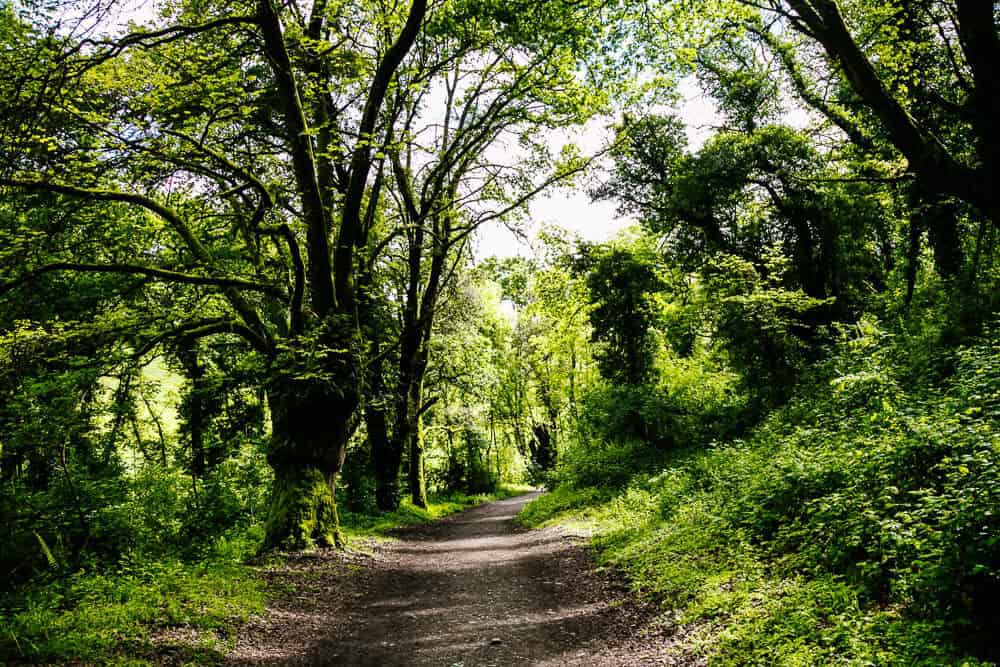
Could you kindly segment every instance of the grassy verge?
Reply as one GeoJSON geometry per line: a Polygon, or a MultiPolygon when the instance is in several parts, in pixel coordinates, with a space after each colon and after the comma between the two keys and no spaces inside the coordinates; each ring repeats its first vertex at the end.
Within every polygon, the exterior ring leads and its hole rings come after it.
{"type": "MultiPolygon", "coordinates": [[[[672,477],[636,479],[631,487],[614,494],[562,487],[531,503],[519,518],[527,526],[563,525],[588,534],[598,563],[621,571],[638,594],[658,600],[679,624],[693,628],[677,652],[699,655],[713,665],[737,667],[743,665],[972,665],[981,663],[958,654],[943,635],[941,624],[907,618],[898,604],[866,604],[856,587],[842,577],[827,573],[805,573],[789,567],[735,529],[718,514],[717,499],[672,477]]],[[[682,458],[677,475],[686,463],[682,458]]]]}
{"type": "Polygon", "coordinates": [[[111,573],[81,573],[22,594],[0,621],[0,655],[11,661],[54,663],[79,662],[94,664],[141,665],[168,654],[178,663],[216,663],[231,648],[238,626],[264,609],[265,591],[252,569],[242,564],[213,561],[192,564],[174,561],[126,565],[111,573]]]}
{"type": "MultiPolygon", "coordinates": [[[[81,572],[59,580],[36,584],[0,601],[0,664],[81,662],[89,664],[146,665],[168,659],[175,664],[217,664],[234,645],[237,629],[252,616],[262,613],[269,595],[275,594],[247,561],[259,542],[258,528],[230,542],[223,540],[200,562],[166,561],[121,563],[114,571],[81,572]]],[[[529,487],[504,486],[495,494],[470,496],[462,494],[432,496],[428,508],[417,508],[406,502],[395,512],[378,515],[342,513],[342,527],[348,539],[383,538],[394,528],[433,520],[486,502],[527,492],[529,487]]]]}
{"type": "Polygon", "coordinates": [[[803,390],[799,397],[771,415],[743,439],[665,454],[656,472],[635,474],[626,485],[597,487],[575,481],[570,454],[560,487],[529,505],[519,519],[528,526],[571,525],[590,535],[597,560],[624,573],[635,590],[660,602],[688,631],[679,650],[700,655],[712,666],[767,665],[984,665],[1000,660],[995,634],[1000,571],[1000,362],[994,342],[958,350],[955,373],[941,384],[905,387],[884,367],[842,375],[803,390]]]}

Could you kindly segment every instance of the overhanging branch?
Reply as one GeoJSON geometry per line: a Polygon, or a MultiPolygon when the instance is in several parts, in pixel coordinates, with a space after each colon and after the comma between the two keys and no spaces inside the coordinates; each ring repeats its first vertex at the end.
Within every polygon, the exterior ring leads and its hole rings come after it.
{"type": "Polygon", "coordinates": [[[134,357],[139,358],[145,356],[160,344],[171,339],[196,339],[218,334],[234,334],[246,339],[255,349],[263,353],[268,354],[268,348],[259,337],[247,327],[233,320],[226,318],[207,318],[187,322],[154,337],[145,343],[135,351],[134,357]]]}
{"type": "Polygon", "coordinates": [[[0,284],[0,295],[27,284],[33,281],[43,274],[63,271],[72,272],[122,274],[142,275],[166,282],[235,288],[266,293],[280,297],[285,295],[283,290],[277,286],[258,283],[237,278],[199,276],[153,267],[120,263],[98,264],[63,262],[54,262],[29,271],[13,280],[0,284]]]}

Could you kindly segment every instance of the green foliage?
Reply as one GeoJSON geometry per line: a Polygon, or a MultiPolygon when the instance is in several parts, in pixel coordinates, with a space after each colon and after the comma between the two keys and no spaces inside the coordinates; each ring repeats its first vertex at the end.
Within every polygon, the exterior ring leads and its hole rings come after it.
{"type": "Polygon", "coordinates": [[[657,255],[638,242],[629,247],[603,246],[583,246],[574,267],[574,271],[585,276],[592,306],[589,316],[592,328],[592,340],[596,345],[595,358],[605,379],[630,385],[638,385],[646,379],[651,371],[656,350],[652,329],[657,323],[657,313],[652,296],[665,288],[660,272],[657,255]]]}
{"type": "Polygon", "coordinates": [[[657,361],[657,381],[635,386],[596,385],[584,398],[578,426],[586,444],[580,447],[591,448],[598,440],[613,446],[622,442],[640,443],[661,450],[684,448],[701,444],[714,437],[722,437],[740,430],[745,419],[746,401],[737,388],[737,376],[716,368],[702,360],[680,359],[668,354],[657,361]]]}
{"type": "Polygon", "coordinates": [[[968,654],[995,660],[992,638],[1000,552],[996,538],[1000,456],[997,449],[998,349],[993,334],[957,349],[954,375],[903,388],[894,363],[901,343],[869,318],[843,332],[825,361],[813,369],[787,405],[773,412],[744,438],[719,443],[708,449],[685,449],[660,459],[656,471],[627,475],[628,470],[652,470],[643,458],[649,451],[630,443],[588,448],[595,463],[586,468],[572,460],[563,466],[563,486],[529,506],[522,518],[529,526],[557,520],[583,521],[595,533],[594,544],[600,560],[623,570],[637,589],[679,609],[678,623],[690,625],[690,646],[702,645],[712,664],[977,664],[968,654]]]}
{"type": "Polygon", "coordinates": [[[344,465],[338,478],[336,501],[338,508],[344,508],[348,511],[357,514],[377,514],[377,508],[375,490],[375,481],[372,469],[370,448],[366,446],[360,446],[349,450],[346,456],[344,465]]]}
{"type": "Polygon", "coordinates": [[[259,522],[263,513],[265,489],[270,476],[260,454],[245,448],[239,457],[228,459],[200,481],[180,471],[151,465],[141,468],[128,478],[87,478],[79,467],[69,467],[61,482],[43,490],[31,490],[11,483],[0,501],[0,512],[4,517],[4,540],[0,548],[0,560],[8,565],[13,578],[5,583],[11,585],[37,574],[48,576],[71,573],[81,566],[99,566],[103,562],[114,562],[125,556],[142,560],[182,555],[193,558],[205,552],[222,535],[245,530],[259,522]],[[53,558],[44,555],[37,540],[43,541],[53,558]]]}
{"type": "Polygon", "coordinates": [[[717,256],[704,270],[705,308],[713,312],[715,338],[727,352],[731,367],[741,374],[746,389],[754,400],[780,402],[788,389],[792,387],[809,360],[815,356],[817,345],[816,320],[822,321],[822,309],[833,301],[811,297],[799,290],[793,291],[782,287],[784,256],[778,253],[768,255],[767,272],[757,270],[751,263],[729,255],[717,256]]]}
{"type": "Polygon", "coordinates": [[[220,539],[218,555],[195,565],[178,561],[143,561],[123,560],[115,570],[100,574],[80,572],[43,588],[33,588],[16,597],[5,598],[0,616],[0,658],[31,662],[81,662],[95,664],[155,664],[161,652],[169,650],[203,661],[216,662],[234,645],[236,627],[264,609],[265,593],[262,580],[248,567],[238,563],[248,552],[236,553],[220,539]],[[182,629],[198,639],[172,640],[162,638],[182,629]]]}
{"type": "MultiPolygon", "coordinates": [[[[405,24],[409,4],[332,3],[312,22],[294,8],[264,2],[251,25],[227,19],[247,8],[173,2],[122,41],[78,25],[52,2],[0,2],[0,524],[0,584],[7,596],[0,645],[23,659],[101,662],[148,650],[153,632],[194,623],[184,602],[238,581],[233,618],[259,603],[238,562],[262,544],[304,549],[336,540],[333,481],[363,408],[381,410],[383,440],[423,421],[427,471],[440,490],[476,494],[527,478],[557,487],[524,515],[530,523],[569,513],[592,522],[601,559],[624,570],[638,587],[678,606],[716,664],[949,663],[969,652],[989,657],[1000,611],[997,329],[987,325],[1000,305],[996,187],[995,11],[982,3],[872,2],[513,2],[466,0],[432,3],[384,81],[387,49],[405,24]],[[608,177],[594,195],[615,201],[643,227],[606,244],[578,244],[556,229],[541,233],[541,258],[491,261],[468,273],[470,235],[485,222],[525,223],[528,200],[557,180],[570,184],[590,163],[574,145],[555,147],[550,132],[585,122],[613,106],[622,112],[608,177]],[[717,105],[724,125],[701,144],[675,114],[650,104],[675,97],[667,82],[692,74],[717,105]]],[[[374,517],[370,443],[352,448],[339,491],[357,535],[430,518],[472,502],[467,496],[374,517]]],[[[205,627],[228,627],[229,618],[206,602],[205,627]]],[[[416,446],[409,469],[424,469],[416,446]]]]}
{"type": "Polygon", "coordinates": [[[496,470],[490,466],[487,435],[480,430],[466,427],[460,435],[462,443],[448,450],[447,467],[441,474],[441,485],[444,490],[452,492],[456,491],[471,495],[491,493],[497,489],[499,482],[496,470]]]}

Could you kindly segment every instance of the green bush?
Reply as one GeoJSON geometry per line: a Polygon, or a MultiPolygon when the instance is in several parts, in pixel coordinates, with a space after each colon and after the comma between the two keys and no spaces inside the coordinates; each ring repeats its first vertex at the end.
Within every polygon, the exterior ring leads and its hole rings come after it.
{"type": "Polygon", "coordinates": [[[907,339],[890,335],[868,317],[843,331],[823,363],[815,365],[800,383],[795,396],[740,439],[666,451],[655,461],[648,457],[653,448],[637,440],[577,448],[562,460],[557,491],[531,504],[521,519],[532,526],[567,518],[589,524],[600,561],[621,569],[639,590],[681,610],[681,622],[691,624],[691,646],[701,645],[714,665],[900,664],[913,665],[977,664],[976,659],[999,659],[992,634],[1000,621],[1000,357],[1000,346],[992,332],[955,350],[949,375],[931,374],[915,385],[909,364],[899,362],[907,339]]]}
{"type": "Polygon", "coordinates": [[[463,429],[460,445],[448,449],[446,467],[436,475],[435,484],[447,493],[456,492],[469,495],[486,494],[492,493],[499,488],[499,478],[487,459],[488,441],[486,434],[478,429],[472,427],[463,429]]]}

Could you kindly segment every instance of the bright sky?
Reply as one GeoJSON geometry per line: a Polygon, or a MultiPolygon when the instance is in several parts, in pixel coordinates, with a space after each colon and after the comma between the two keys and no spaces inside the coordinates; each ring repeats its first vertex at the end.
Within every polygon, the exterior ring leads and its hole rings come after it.
{"type": "MultiPolygon", "coordinates": [[[[595,242],[607,241],[634,223],[634,219],[618,216],[615,202],[591,201],[585,186],[574,190],[566,188],[556,189],[537,198],[530,206],[531,223],[525,233],[532,241],[542,226],[557,226],[575,233],[585,240],[595,242]]],[[[675,110],[685,124],[689,151],[698,151],[722,123],[722,118],[711,98],[704,94],[694,76],[681,80],[678,89],[680,100],[675,110]]],[[[532,255],[531,247],[516,235],[500,224],[492,224],[479,230],[475,252],[477,258],[496,256],[532,255]]],[[[552,137],[551,144],[556,150],[569,141],[575,142],[584,154],[594,154],[611,139],[607,127],[614,119],[603,118],[590,124],[575,133],[552,137]]],[[[785,112],[781,122],[797,129],[805,129],[817,120],[811,111],[804,107],[787,91],[783,91],[783,105],[785,112]]],[[[600,178],[600,172],[596,169],[591,178],[600,178]]]]}
{"type": "MultiPolygon", "coordinates": [[[[583,183],[578,189],[559,188],[538,197],[530,206],[531,222],[525,234],[532,240],[542,226],[557,226],[574,232],[587,241],[600,242],[608,240],[619,232],[633,224],[634,220],[618,216],[615,202],[602,201],[592,202],[583,183]]],[[[679,87],[681,101],[676,109],[686,124],[689,148],[696,151],[701,146],[721,121],[713,102],[703,94],[693,77],[682,81],[679,87]]],[[[531,248],[503,225],[491,224],[479,230],[475,251],[476,257],[531,255],[531,248]]],[[[608,142],[611,136],[607,128],[613,119],[602,118],[573,133],[565,133],[551,138],[554,149],[569,141],[576,143],[584,154],[594,154],[608,142]]]]}

